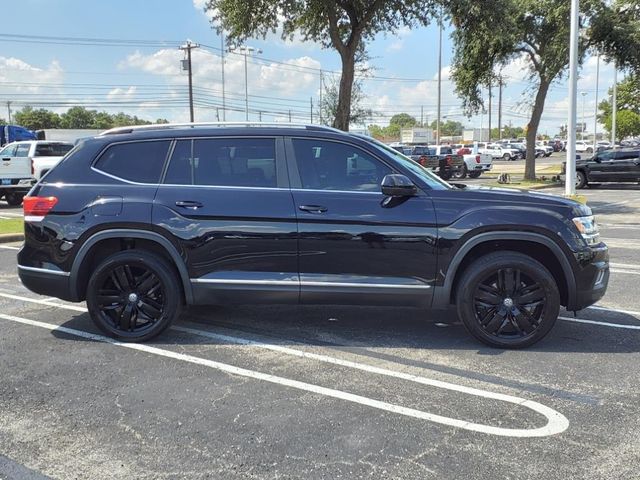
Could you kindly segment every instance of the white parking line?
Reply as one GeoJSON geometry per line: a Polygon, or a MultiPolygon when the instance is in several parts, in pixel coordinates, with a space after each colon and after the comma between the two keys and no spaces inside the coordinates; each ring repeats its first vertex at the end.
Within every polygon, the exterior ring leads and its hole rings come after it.
{"type": "MultiPolygon", "coordinates": [[[[176,330],[240,344],[249,345],[303,358],[311,359],[377,374],[394,377],[425,385],[519,405],[542,415],[548,419],[546,426],[533,429],[517,429],[497,427],[438,415],[357,395],[342,391],[238,367],[206,359],[146,345],[131,343],[123,343],[107,337],[84,331],[9,315],[0,314],[0,318],[15,322],[61,332],[122,347],[128,348],[209,367],[229,373],[265,381],[348,401],[402,415],[467,430],[500,436],[527,438],[554,435],[565,431],[569,425],[568,419],[558,412],[540,403],[509,395],[478,389],[390,370],[328,356],[315,354],[277,345],[267,344],[238,337],[233,337],[185,327],[173,327],[176,330]]],[[[62,309],[67,305],[59,305],[62,309]]]]}
{"type": "Polygon", "coordinates": [[[18,250],[21,248],[19,247],[7,245],[0,245],[0,249],[14,250],[18,250]]]}
{"type": "Polygon", "coordinates": [[[629,270],[615,269],[612,268],[611,271],[613,273],[627,274],[636,275],[640,275],[640,271],[629,270]]]}
{"type": "Polygon", "coordinates": [[[616,307],[610,307],[595,305],[586,308],[591,309],[610,312],[616,313],[620,313],[635,316],[640,316],[640,311],[633,311],[615,308],[616,307]]]}
{"type": "Polygon", "coordinates": [[[640,325],[626,325],[607,322],[596,321],[584,319],[567,317],[557,317],[560,319],[565,321],[603,326],[614,328],[623,329],[636,330],[640,330],[640,325]]]}
{"type": "Polygon", "coordinates": [[[636,264],[631,264],[617,263],[611,262],[608,264],[612,267],[619,268],[636,270],[640,270],[640,265],[636,264]]]}

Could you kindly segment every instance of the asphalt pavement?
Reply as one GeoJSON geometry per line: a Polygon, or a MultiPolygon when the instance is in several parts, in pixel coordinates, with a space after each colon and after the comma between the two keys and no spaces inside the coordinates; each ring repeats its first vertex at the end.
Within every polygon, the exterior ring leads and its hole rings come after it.
{"type": "Polygon", "coordinates": [[[31,294],[19,284],[14,260],[19,244],[0,245],[0,478],[138,478],[397,479],[637,479],[640,468],[640,367],[640,309],[637,283],[640,279],[640,187],[633,185],[607,185],[584,191],[600,222],[603,238],[611,247],[612,274],[608,293],[597,307],[576,314],[563,312],[552,332],[541,343],[520,352],[490,349],[469,338],[453,312],[426,312],[408,308],[243,306],[190,308],[176,325],[157,340],[141,346],[126,346],[98,336],[82,304],[72,304],[31,294]]]}

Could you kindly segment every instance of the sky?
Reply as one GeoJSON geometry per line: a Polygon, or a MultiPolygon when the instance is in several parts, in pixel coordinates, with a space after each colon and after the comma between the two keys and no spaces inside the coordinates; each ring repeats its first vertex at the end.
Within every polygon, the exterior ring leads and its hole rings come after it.
{"type": "MultiPolygon", "coordinates": [[[[222,112],[221,40],[203,9],[206,0],[113,0],[106,2],[79,0],[0,0],[0,7],[4,18],[21,18],[29,21],[5,22],[0,33],[0,118],[7,118],[7,101],[15,112],[26,105],[63,112],[75,104],[113,113],[121,111],[149,120],[164,118],[176,122],[189,121],[187,76],[180,66],[185,54],[177,47],[189,40],[200,45],[192,55],[195,114],[195,121],[241,121],[245,119],[245,57],[237,53],[224,54],[226,112],[222,112]]],[[[297,38],[284,42],[276,32],[263,39],[248,40],[245,44],[263,51],[247,58],[247,69],[250,121],[281,121],[310,122],[313,101],[314,121],[318,120],[316,110],[319,98],[321,75],[325,85],[338,80],[340,61],[337,52],[297,38]]],[[[386,125],[393,114],[405,112],[430,122],[436,118],[438,59],[438,26],[433,24],[426,27],[400,30],[394,34],[378,35],[368,46],[372,76],[363,80],[364,106],[374,111],[369,123],[386,125]]],[[[503,93],[503,123],[524,127],[528,122],[533,88],[523,61],[516,59],[501,70],[506,83],[503,93]]],[[[452,54],[451,29],[447,26],[443,34],[442,103],[443,120],[456,120],[471,128],[488,127],[488,114],[466,117],[449,76],[452,54]]],[[[567,121],[568,89],[566,78],[553,84],[548,96],[539,132],[554,136],[567,121]]],[[[578,121],[586,121],[588,133],[593,131],[596,88],[596,58],[587,58],[579,78],[578,121]]],[[[601,101],[613,83],[613,67],[601,61],[598,94],[601,101]]],[[[497,127],[498,115],[497,88],[494,88],[492,126],[497,127]]]]}

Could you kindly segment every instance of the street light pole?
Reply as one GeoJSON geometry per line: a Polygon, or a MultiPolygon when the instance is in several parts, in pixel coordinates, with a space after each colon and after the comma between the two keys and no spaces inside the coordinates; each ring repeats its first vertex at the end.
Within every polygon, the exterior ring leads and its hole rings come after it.
{"type": "Polygon", "coordinates": [[[586,120],[585,113],[585,103],[587,92],[582,91],[581,94],[583,99],[582,104],[583,102],[582,115],[581,138],[582,141],[584,141],[585,137],[586,120]]]}
{"type": "MultiPolygon", "coordinates": [[[[261,54],[263,50],[248,46],[242,46],[237,49],[244,57],[245,88],[245,117],[246,121],[249,121],[248,92],[248,56],[255,54],[261,54]]],[[[232,48],[231,51],[235,51],[235,48],[232,48]]]]}
{"type": "Polygon", "coordinates": [[[223,121],[226,121],[226,106],[225,83],[225,72],[224,68],[225,60],[224,34],[222,30],[220,35],[221,43],[221,69],[222,91],[222,113],[223,121]]]}
{"type": "Polygon", "coordinates": [[[596,152],[597,150],[597,127],[598,123],[597,118],[598,108],[599,86],[599,81],[600,59],[600,55],[597,56],[596,79],[595,101],[594,122],[594,134],[593,151],[596,152]]]}
{"type": "Polygon", "coordinates": [[[578,68],[579,21],[579,0],[571,0],[571,23],[570,46],[569,83],[569,109],[567,138],[568,136],[566,171],[565,194],[569,196],[575,194],[576,162],[576,148],[577,92],[578,68]]]}
{"type": "Polygon", "coordinates": [[[613,88],[612,111],[612,125],[611,134],[612,148],[615,149],[616,147],[616,138],[617,116],[617,62],[614,62],[614,83],[613,88]]]}
{"type": "Polygon", "coordinates": [[[440,10],[439,29],[439,42],[438,65],[438,72],[437,101],[436,141],[436,145],[440,145],[441,125],[441,102],[442,64],[442,44],[443,26],[442,9],[440,10]]]}

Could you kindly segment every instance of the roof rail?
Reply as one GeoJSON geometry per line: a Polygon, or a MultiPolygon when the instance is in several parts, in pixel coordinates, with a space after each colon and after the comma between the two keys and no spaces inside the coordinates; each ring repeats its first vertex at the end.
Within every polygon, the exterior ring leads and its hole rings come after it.
{"type": "Polygon", "coordinates": [[[315,125],[279,122],[201,122],[197,123],[179,123],[157,124],[118,127],[101,132],[100,136],[115,134],[121,134],[132,133],[137,131],[160,130],[165,130],[177,128],[198,128],[217,127],[221,128],[226,127],[260,127],[283,128],[305,128],[311,130],[322,130],[342,132],[334,128],[322,125],[315,125]]]}

